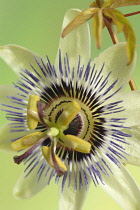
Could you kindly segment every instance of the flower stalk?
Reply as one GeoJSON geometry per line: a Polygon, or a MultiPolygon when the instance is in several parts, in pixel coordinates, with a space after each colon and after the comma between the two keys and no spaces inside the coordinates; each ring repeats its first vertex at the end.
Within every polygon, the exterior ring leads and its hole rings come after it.
{"type": "Polygon", "coordinates": [[[132,16],[138,14],[140,14],[140,11],[136,11],[136,12],[129,13],[124,15],[126,17],[132,16]]]}

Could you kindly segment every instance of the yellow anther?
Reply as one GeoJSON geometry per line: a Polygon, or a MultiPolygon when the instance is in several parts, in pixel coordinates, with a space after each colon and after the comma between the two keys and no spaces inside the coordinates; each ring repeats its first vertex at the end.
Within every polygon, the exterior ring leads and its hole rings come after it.
{"type": "Polygon", "coordinates": [[[38,121],[39,123],[40,119],[38,113],[39,112],[36,112],[31,109],[29,109],[27,114],[28,114],[38,121]]]}
{"type": "MultiPolygon", "coordinates": [[[[52,159],[51,148],[46,146],[43,146],[42,149],[42,153],[45,159],[50,166],[56,169],[56,166],[52,159]]],[[[63,171],[64,174],[67,170],[66,166],[65,166],[59,157],[55,154],[55,159],[57,163],[57,164],[61,171],[63,171]]]]}
{"type": "Polygon", "coordinates": [[[89,142],[85,141],[82,139],[76,136],[72,135],[63,135],[60,137],[64,143],[64,146],[66,146],[76,151],[83,153],[90,153],[91,148],[91,144],[89,142]]]}
{"type": "Polygon", "coordinates": [[[38,113],[37,104],[37,103],[40,99],[40,97],[36,95],[30,95],[28,102],[27,111],[27,124],[29,129],[32,130],[36,128],[38,123],[38,119],[37,119],[29,113],[32,112],[29,110],[31,110],[38,113]]]}
{"type": "Polygon", "coordinates": [[[11,148],[12,147],[14,151],[18,151],[29,147],[33,145],[34,144],[45,135],[46,135],[45,133],[41,132],[37,132],[30,134],[19,139],[15,141],[11,144],[11,148]]]}
{"type": "Polygon", "coordinates": [[[68,126],[72,120],[73,120],[80,110],[81,108],[79,104],[75,101],[71,101],[73,102],[68,103],[64,109],[62,113],[59,117],[57,122],[58,126],[68,126]]]}

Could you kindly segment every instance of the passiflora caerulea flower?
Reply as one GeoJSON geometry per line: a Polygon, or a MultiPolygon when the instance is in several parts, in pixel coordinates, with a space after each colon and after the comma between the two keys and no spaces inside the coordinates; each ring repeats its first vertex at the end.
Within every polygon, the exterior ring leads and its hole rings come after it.
{"type": "MultiPolygon", "coordinates": [[[[1,96],[0,101],[10,123],[2,128],[0,142],[1,149],[19,151],[18,155],[14,156],[15,163],[19,164],[23,161],[26,166],[25,171],[19,179],[14,189],[14,195],[20,199],[28,198],[39,192],[42,188],[49,184],[53,176],[60,187],[60,198],[59,209],[81,209],[91,180],[95,186],[99,185],[123,208],[129,210],[139,209],[140,192],[138,187],[133,179],[122,163],[140,164],[139,155],[139,149],[140,147],[137,136],[137,127],[131,131],[130,126],[135,126],[139,125],[139,119],[138,115],[140,106],[139,103],[135,104],[139,91],[127,93],[123,93],[123,87],[129,80],[135,66],[135,57],[131,64],[127,65],[126,43],[117,44],[107,49],[91,62],[90,57],[90,38],[88,24],[86,23],[71,33],[64,39],[60,38],[58,50],[54,65],[50,62],[49,58],[45,59],[26,49],[15,45],[8,45],[0,48],[0,55],[13,69],[20,77],[19,81],[12,86],[1,86],[0,91],[1,96]],[[133,131],[134,137],[130,136],[133,131]]],[[[70,10],[65,14],[62,30],[81,11],[77,10],[70,10]]]]}

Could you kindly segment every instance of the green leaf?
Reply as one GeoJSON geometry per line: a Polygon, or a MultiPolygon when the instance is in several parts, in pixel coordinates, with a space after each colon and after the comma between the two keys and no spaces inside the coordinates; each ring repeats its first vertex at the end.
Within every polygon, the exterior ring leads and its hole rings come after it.
{"type": "Polygon", "coordinates": [[[109,7],[113,4],[114,0],[109,0],[105,1],[105,2],[102,7],[103,8],[111,8],[109,7]]]}
{"type": "Polygon", "coordinates": [[[124,31],[123,32],[127,41],[127,49],[128,59],[128,63],[129,65],[132,61],[134,56],[135,50],[136,40],[135,33],[129,21],[125,18],[123,14],[117,10],[113,9],[105,9],[104,12],[105,16],[106,16],[112,19],[113,22],[116,26],[118,30],[118,32],[124,31]]]}
{"type": "Polygon", "coordinates": [[[75,17],[64,29],[61,36],[64,37],[72,31],[78,27],[82,24],[89,20],[90,19],[99,11],[99,8],[90,8],[83,10],[80,14],[75,17]]]}
{"type": "Polygon", "coordinates": [[[96,0],[96,2],[99,8],[102,8],[103,3],[104,5],[104,0],[96,0]]]}
{"type": "Polygon", "coordinates": [[[96,2],[92,2],[88,5],[91,7],[95,7],[98,8],[98,4],[96,2]]]}
{"type": "Polygon", "coordinates": [[[94,16],[93,25],[93,29],[94,37],[96,42],[97,48],[100,48],[101,46],[101,38],[103,26],[103,21],[102,10],[101,10],[96,14],[94,16]]]}
{"type": "Polygon", "coordinates": [[[140,0],[114,0],[114,1],[110,7],[111,8],[116,8],[126,6],[139,5],[140,5],[140,0]]]}

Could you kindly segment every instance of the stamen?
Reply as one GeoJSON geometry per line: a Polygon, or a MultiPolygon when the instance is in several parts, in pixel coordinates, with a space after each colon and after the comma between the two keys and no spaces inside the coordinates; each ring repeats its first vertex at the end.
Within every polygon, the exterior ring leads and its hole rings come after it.
{"type": "Polygon", "coordinates": [[[47,136],[48,135],[45,136],[38,141],[30,148],[23,154],[19,156],[14,156],[14,162],[18,164],[19,164],[26,158],[30,155],[31,155],[34,150],[41,144],[46,140],[47,136]]]}
{"type": "Polygon", "coordinates": [[[46,135],[46,132],[36,132],[31,134],[30,134],[19,139],[12,143],[11,146],[12,147],[14,151],[19,151],[23,149],[27,148],[33,145],[34,144],[45,135],[46,135]]]}
{"type": "Polygon", "coordinates": [[[54,165],[56,171],[59,177],[63,175],[64,175],[64,174],[67,170],[66,166],[65,166],[58,156],[54,153],[56,144],[56,141],[54,141],[54,138],[51,138],[51,152],[52,158],[54,165]]]}
{"type": "Polygon", "coordinates": [[[61,139],[64,143],[65,146],[75,150],[76,151],[83,153],[90,153],[91,148],[91,144],[89,142],[85,141],[82,139],[76,136],[70,135],[64,135],[62,133],[60,137],[61,139]]]}
{"type": "Polygon", "coordinates": [[[58,176],[62,176],[67,170],[66,166],[65,166],[59,157],[55,154],[54,153],[53,147],[51,145],[51,148],[46,146],[43,146],[42,149],[42,153],[47,162],[51,167],[55,168],[56,172],[57,172],[58,176]]]}
{"type": "Polygon", "coordinates": [[[34,112],[38,112],[37,105],[37,103],[40,99],[40,97],[36,95],[30,95],[28,102],[27,111],[27,124],[29,129],[32,130],[33,130],[37,127],[38,123],[38,119],[34,118],[33,116],[28,113],[28,111],[31,112],[28,110],[33,110],[34,112]]]}
{"type": "Polygon", "coordinates": [[[34,111],[31,109],[29,109],[27,114],[31,115],[31,116],[39,122],[40,120],[38,113],[34,111]]]}
{"type": "Polygon", "coordinates": [[[62,113],[59,117],[57,122],[58,126],[68,126],[72,120],[73,120],[80,110],[81,108],[79,104],[75,101],[70,102],[67,106],[66,104],[66,108],[65,106],[64,109],[62,113]]]}

